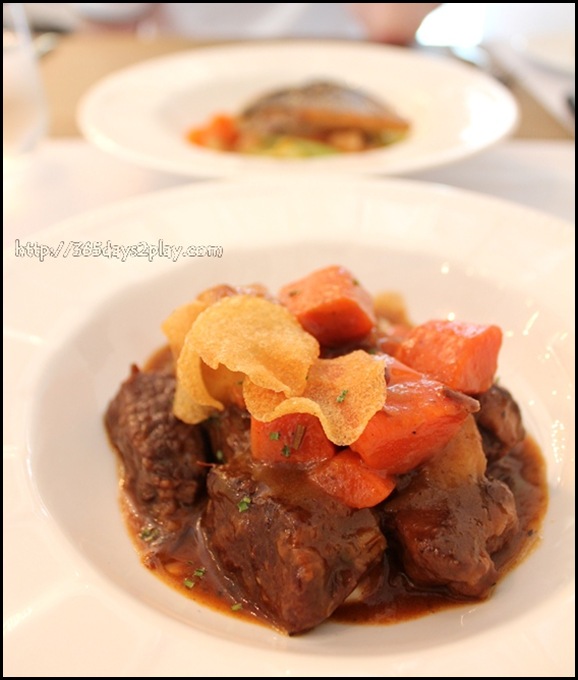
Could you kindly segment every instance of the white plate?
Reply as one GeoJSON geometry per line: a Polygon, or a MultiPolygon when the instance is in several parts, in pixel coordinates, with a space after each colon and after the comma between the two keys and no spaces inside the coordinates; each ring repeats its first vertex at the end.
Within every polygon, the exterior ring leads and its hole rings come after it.
{"type": "Polygon", "coordinates": [[[4,474],[5,674],[16,676],[244,677],[336,677],[561,676],[573,674],[574,516],[574,229],[570,224],[509,203],[445,187],[401,180],[321,179],[313,185],[307,179],[206,183],[173,189],[112,206],[37,234],[37,246],[57,249],[42,262],[22,251],[5,254],[5,387],[4,474]],[[273,290],[290,279],[331,262],[349,266],[370,290],[397,289],[404,294],[415,321],[453,313],[459,318],[501,324],[505,334],[498,375],[519,400],[527,427],[538,441],[547,460],[550,503],[540,546],[500,584],[491,600],[393,626],[349,626],[327,622],[309,635],[291,639],[199,606],[166,587],[140,565],[124,528],[117,502],[117,473],[103,430],[102,413],[133,361],[140,362],[164,340],[158,326],[171,309],[214,282],[266,282],[273,290]],[[164,246],[220,246],[223,256],[118,259],[93,256],[101,245],[156,244],[161,238],[164,246]]]}
{"type": "Polygon", "coordinates": [[[521,36],[514,40],[513,44],[519,52],[537,65],[546,67],[568,75],[575,75],[575,35],[571,33],[564,33],[560,34],[541,34],[521,36]]]}
{"type": "Polygon", "coordinates": [[[518,111],[514,98],[503,86],[481,73],[460,63],[399,48],[349,42],[281,42],[197,49],[148,61],[111,75],[95,85],[80,103],[77,120],[85,136],[104,150],[144,166],[177,174],[214,177],[236,176],[251,173],[316,173],[397,174],[419,170],[461,159],[483,149],[508,135],[517,123],[518,111]],[[362,89],[391,104],[412,122],[412,132],[407,139],[384,149],[356,154],[299,160],[269,159],[222,153],[194,146],[185,140],[185,131],[206,122],[216,112],[236,112],[250,100],[270,89],[318,78],[334,79],[362,89]]]}

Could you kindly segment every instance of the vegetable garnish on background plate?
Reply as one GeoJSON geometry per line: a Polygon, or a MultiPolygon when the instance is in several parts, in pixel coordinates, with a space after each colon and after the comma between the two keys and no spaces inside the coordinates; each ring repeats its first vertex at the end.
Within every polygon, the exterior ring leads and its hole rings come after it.
{"type": "Polygon", "coordinates": [[[284,158],[298,158],[364,151],[387,146],[401,140],[409,134],[411,124],[387,105],[356,89],[330,81],[317,81],[298,87],[292,87],[265,94],[244,108],[239,114],[217,113],[206,124],[187,131],[187,139],[194,144],[220,151],[267,155],[284,158]]]}

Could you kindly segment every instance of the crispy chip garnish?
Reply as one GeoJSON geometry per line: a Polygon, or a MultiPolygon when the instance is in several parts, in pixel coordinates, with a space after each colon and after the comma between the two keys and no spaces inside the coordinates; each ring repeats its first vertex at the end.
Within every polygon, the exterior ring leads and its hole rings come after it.
{"type": "Polygon", "coordinates": [[[257,385],[246,379],[243,392],[247,408],[256,419],[267,422],[290,413],[308,413],[318,417],[328,438],[337,445],[343,446],[348,445],[357,439],[372,416],[384,405],[386,396],[385,367],[383,358],[369,354],[361,350],[357,350],[345,355],[332,359],[318,359],[310,369],[305,389],[302,395],[286,398],[283,395],[257,385]]]}
{"type": "MultiPolygon", "coordinates": [[[[304,331],[293,315],[282,305],[251,295],[237,295],[222,298],[203,311],[197,318],[186,337],[182,352],[196,353],[206,364],[215,369],[222,364],[232,371],[244,373],[254,384],[289,396],[301,394],[304,390],[309,369],[319,355],[319,344],[311,335],[304,331]]],[[[177,375],[182,380],[182,374],[177,375]]]]}
{"type": "Polygon", "coordinates": [[[197,299],[174,310],[165,320],[161,325],[161,329],[167,338],[174,359],[177,360],[183,346],[185,338],[193,323],[201,312],[207,307],[207,304],[197,299]]]}
{"type": "Polygon", "coordinates": [[[190,424],[197,424],[203,421],[213,414],[215,410],[213,407],[200,404],[192,398],[190,394],[181,383],[177,381],[175,395],[173,403],[173,412],[175,416],[184,422],[190,424]]]}
{"type": "Polygon", "coordinates": [[[213,413],[215,409],[222,410],[224,405],[210,394],[204,381],[202,361],[193,344],[188,342],[189,332],[176,364],[177,391],[175,397],[173,410],[176,416],[185,422],[195,424],[203,420],[213,413]]]}
{"type": "Polygon", "coordinates": [[[201,373],[206,387],[211,396],[225,405],[234,404],[244,409],[244,402],[242,394],[242,387],[244,378],[244,374],[230,370],[225,366],[221,364],[215,369],[211,368],[203,362],[201,362],[201,373]]]}

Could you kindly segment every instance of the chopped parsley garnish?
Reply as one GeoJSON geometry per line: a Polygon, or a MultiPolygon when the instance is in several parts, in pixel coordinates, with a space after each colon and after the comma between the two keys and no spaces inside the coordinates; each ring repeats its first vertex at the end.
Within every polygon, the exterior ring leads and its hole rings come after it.
{"type": "Polygon", "coordinates": [[[155,540],[159,536],[159,532],[158,528],[154,527],[144,527],[139,534],[139,538],[145,542],[151,542],[155,540]]]}
{"type": "Polygon", "coordinates": [[[231,606],[231,610],[234,611],[238,611],[242,609],[242,603],[236,603],[231,606]]]}
{"type": "Polygon", "coordinates": [[[245,495],[237,505],[239,512],[244,512],[248,510],[250,506],[251,502],[251,498],[245,495]]]}
{"type": "Polygon", "coordinates": [[[284,457],[289,457],[291,454],[291,450],[289,446],[288,445],[284,445],[281,452],[284,457]]]}
{"type": "Polygon", "coordinates": [[[219,450],[215,451],[215,458],[220,462],[222,462],[224,458],[224,456],[222,450],[218,449],[219,450]]]}
{"type": "Polygon", "coordinates": [[[273,432],[272,431],[269,435],[269,439],[274,441],[279,440],[280,437],[280,433],[277,431],[273,432]]]}
{"type": "Polygon", "coordinates": [[[348,394],[348,390],[346,389],[345,389],[341,391],[336,400],[338,403],[342,403],[345,399],[346,395],[348,394]]]}
{"type": "Polygon", "coordinates": [[[183,584],[186,588],[191,589],[199,582],[197,581],[204,577],[206,573],[206,568],[201,567],[194,570],[192,575],[184,578],[183,580],[183,584]]]}

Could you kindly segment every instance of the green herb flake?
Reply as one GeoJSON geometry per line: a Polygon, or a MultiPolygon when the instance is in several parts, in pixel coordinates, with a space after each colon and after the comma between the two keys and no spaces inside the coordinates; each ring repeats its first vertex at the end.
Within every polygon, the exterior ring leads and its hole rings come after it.
{"type": "Polygon", "coordinates": [[[148,543],[154,541],[159,535],[159,530],[155,527],[144,527],[139,534],[139,538],[143,541],[148,543]]]}
{"type": "Polygon", "coordinates": [[[345,399],[348,393],[348,391],[349,390],[345,389],[341,391],[336,400],[338,403],[342,403],[345,399]]]}
{"type": "Polygon", "coordinates": [[[280,433],[277,431],[273,432],[272,431],[269,435],[269,439],[273,441],[276,441],[280,439],[280,433]]]}
{"type": "Polygon", "coordinates": [[[236,603],[231,606],[231,610],[234,611],[240,611],[242,608],[242,603],[236,603]]]}
{"type": "Polygon", "coordinates": [[[199,578],[203,578],[205,576],[206,572],[206,568],[203,567],[195,569],[194,573],[194,577],[195,576],[199,578]]]}
{"type": "Polygon", "coordinates": [[[245,495],[237,505],[239,512],[244,512],[248,510],[250,506],[251,502],[251,498],[245,495]]]}
{"type": "Polygon", "coordinates": [[[284,457],[289,457],[291,454],[291,450],[289,446],[288,445],[284,445],[281,452],[284,457]]]}
{"type": "Polygon", "coordinates": [[[187,577],[183,579],[183,584],[186,588],[191,589],[195,586],[195,581],[188,577],[187,577]]]}
{"type": "Polygon", "coordinates": [[[217,461],[221,462],[224,460],[224,456],[222,450],[218,449],[214,454],[217,461]]]}

